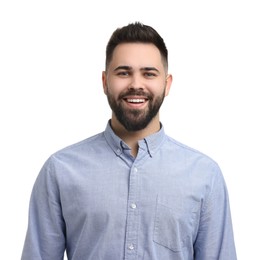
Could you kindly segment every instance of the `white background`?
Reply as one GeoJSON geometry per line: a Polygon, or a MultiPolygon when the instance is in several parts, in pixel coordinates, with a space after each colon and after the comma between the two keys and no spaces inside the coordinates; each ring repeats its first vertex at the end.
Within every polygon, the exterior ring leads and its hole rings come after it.
{"type": "Polygon", "coordinates": [[[169,50],[170,72],[175,76],[170,94],[166,99],[161,111],[161,119],[168,134],[178,140],[209,155],[219,163],[225,177],[229,191],[237,252],[240,260],[261,259],[260,243],[261,223],[261,196],[259,176],[261,172],[260,159],[261,137],[260,117],[261,105],[260,99],[261,79],[261,9],[258,1],[249,0],[241,1],[224,0],[144,1],[139,0],[125,1],[55,1],[25,1],[2,0],[0,4],[0,114],[1,129],[0,142],[1,169],[0,192],[1,212],[0,216],[1,244],[1,259],[20,259],[27,223],[29,198],[34,181],[42,165],[50,154],[61,148],[104,130],[111,113],[102,90],[101,73],[104,68],[105,46],[113,30],[132,21],[139,21],[152,26],[163,36],[169,50]]]}

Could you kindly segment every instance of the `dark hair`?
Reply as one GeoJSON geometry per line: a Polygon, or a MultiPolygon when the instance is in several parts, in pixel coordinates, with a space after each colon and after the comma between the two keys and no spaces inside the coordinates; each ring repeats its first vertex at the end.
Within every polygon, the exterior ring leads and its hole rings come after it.
{"type": "Polygon", "coordinates": [[[112,59],[113,53],[116,46],[122,43],[134,43],[138,42],[143,43],[150,43],[155,45],[159,50],[161,54],[164,66],[167,70],[168,64],[168,51],[164,42],[163,38],[159,35],[157,31],[151,27],[143,24],[139,22],[134,22],[136,23],[131,23],[126,26],[116,29],[111,36],[107,45],[106,50],[106,58],[105,65],[107,70],[108,66],[112,59]]]}

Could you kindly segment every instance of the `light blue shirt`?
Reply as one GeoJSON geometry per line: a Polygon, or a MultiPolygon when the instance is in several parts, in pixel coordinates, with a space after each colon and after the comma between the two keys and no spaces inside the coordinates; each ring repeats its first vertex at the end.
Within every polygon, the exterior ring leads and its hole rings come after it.
{"type": "Polygon", "coordinates": [[[139,150],[136,158],[132,157],[128,146],[118,137],[114,133],[108,123],[105,131],[101,133],[54,153],[46,162],[40,172],[34,185],[30,202],[29,223],[21,260],[62,260],[66,251],[69,260],[193,260],[236,260],[236,256],[231,219],[228,195],[223,176],[217,163],[207,156],[176,141],[165,134],[163,126],[158,132],[139,141],[139,150]]]}

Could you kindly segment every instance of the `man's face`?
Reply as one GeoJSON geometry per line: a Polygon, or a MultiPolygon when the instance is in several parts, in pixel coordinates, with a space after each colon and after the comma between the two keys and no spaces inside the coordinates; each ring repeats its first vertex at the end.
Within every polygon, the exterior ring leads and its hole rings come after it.
{"type": "Polygon", "coordinates": [[[147,127],[153,118],[157,115],[164,98],[168,93],[170,85],[169,80],[164,68],[159,50],[153,44],[133,43],[125,43],[117,46],[114,51],[112,59],[108,67],[107,71],[103,73],[103,87],[113,114],[122,125],[129,131],[138,131],[147,127]]]}

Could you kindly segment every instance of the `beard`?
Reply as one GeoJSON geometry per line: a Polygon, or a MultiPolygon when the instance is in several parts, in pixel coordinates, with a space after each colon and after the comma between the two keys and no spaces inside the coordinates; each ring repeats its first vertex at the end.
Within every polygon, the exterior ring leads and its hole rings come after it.
{"type": "Polygon", "coordinates": [[[146,93],[142,90],[130,89],[119,96],[118,101],[111,95],[108,90],[107,95],[108,102],[118,121],[124,126],[127,131],[135,132],[146,128],[153,118],[157,115],[162,104],[165,96],[165,88],[163,92],[160,96],[155,97],[151,94],[146,93]],[[123,102],[125,102],[124,97],[130,95],[146,97],[148,104],[147,108],[143,109],[132,109],[124,108],[123,102]]]}

